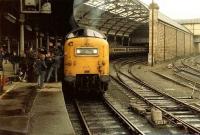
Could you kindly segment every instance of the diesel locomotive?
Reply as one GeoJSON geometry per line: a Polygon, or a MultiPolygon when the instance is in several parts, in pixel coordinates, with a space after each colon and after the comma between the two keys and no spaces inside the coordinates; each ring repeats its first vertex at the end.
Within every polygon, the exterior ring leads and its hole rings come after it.
{"type": "Polygon", "coordinates": [[[106,39],[105,35],[104,35],[96,30],[91,29],[87,28],[77,28],[71,32],[67,35],[64,47],[64,84],[63,82],[64,88],[65,86],[64,92],[77,93],[81,91],[86,92],[104,93],[107,90],[109,81],[109,45],[106,39]]]}

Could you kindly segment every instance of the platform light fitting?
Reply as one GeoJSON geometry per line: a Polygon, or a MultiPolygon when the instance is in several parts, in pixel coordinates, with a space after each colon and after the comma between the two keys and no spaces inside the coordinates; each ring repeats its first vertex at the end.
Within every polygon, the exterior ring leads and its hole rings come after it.
{"type": "Polygon", "coordinates": [[[13,23],[16,23],[16,17],[9,13],[4,14],[4,17],[9,21],[13,23]]]}
{"type": "Polygon", "coordinates": [[[33,31],[32,27],[29,25],[25,25],[26,30],[31,31],[33,31]]]}

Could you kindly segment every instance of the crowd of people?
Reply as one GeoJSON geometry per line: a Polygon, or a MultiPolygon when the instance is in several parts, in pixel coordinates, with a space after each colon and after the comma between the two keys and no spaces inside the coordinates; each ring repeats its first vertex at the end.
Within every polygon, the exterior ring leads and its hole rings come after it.
{"type": "Polygon", "coordinates": [[[56,83],[58,80],[58,72],[61,64],[62,54],[59,50],[55,50],[57,51],[52,51],[52,52],[50,51],[46,53],[43,53],[42,50],[40,54],[39,52],[38,58],[34,63],[34,64],[33,68],[34,66],[35,73],[38,77],[37,82],[39,87],[43,87],[43,83],[46,81],[47,82],[49,82],[52,77],[56,83]]]}
{"type": "Polygon", "coordinates": [[[2,48],[0,48],[0,70],[3,71],[3,61],[5,61],[5,65],[9,60],[11,64],[12,62],[14,74],[16,75],[19,81],[37,82],[39,88],[41,88],[44,86],[44,82],[48,82],[53,81],[57,82],[58,80],[58,74],[62,59],[62,49],[58,47],[54,47],[52,50],[46,51],[45,49],[41,48],[36,51],[35,51],[31,48],[27,51],[25,53],[23,57],[19,57],[15,51],[14,51],[10,54],[5,50],[2,48]]]}

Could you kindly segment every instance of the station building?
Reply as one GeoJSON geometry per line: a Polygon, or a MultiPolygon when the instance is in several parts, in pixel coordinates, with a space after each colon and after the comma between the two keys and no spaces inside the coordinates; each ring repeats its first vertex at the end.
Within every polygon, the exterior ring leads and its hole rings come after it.
{"type": "Polygon", "coordinates": [[[195,40],[193,40],[194,42],[195,54],[198,54],[200,51],[200,19],[198,18],[194,19],[192,19],[178,20],[177,21],[188,29],[192,32],[194,36],[193,39],[195,40]]]}
{"type": "Polygon", "coordinates": [[[23,55],[26,48],[32,47],[36,49],[39,47],[44,47],[48,49],[50,45],[63,44],[66,34],[71,30],[78,25],[80,26],[93,27],[103,32],[107,37],[111,48],[114,47],[139,46],[148,48],[148,62],[151,66],[152,64],[178,57],[193,55],[198,53],[198,39],[196,35],[197,30],[192,29],[198,27],[198,23],[194,26],[187,23],[182,23],[182,25],[166,16],[159,11],[159,6],[155,3],[147,5],[140,1],[136,0],[117,1],[113,0],[88,0],[78,1],[76,0],[69,2],[63,0],[47,2],[44,0],[37,0],[31,7],[26,0],[4,1],[0,0],[0,5],[1,9],[0,16],[0,38],[4,41],[3,43],[8,49],[10,52],[10,48],[17,50],[18,54],[23,55]],[[51,10],[49,11],[44,7],[48,6],[51,10]],[[33,11],[32,9],[35,4],[35,8],[33,11]]]}
{"type": "Polygon", "coordinates": [[[81,5],[75,6],[75,18],[80,25],[87,26],[92,26],[102,31],[107,35],[108,39],[111,43],[111,47],[114,46],[148,46],[149,50],[148,56],[148,60],[149,64],[155,63],[171,59],[178,57],[187,56],[191,55],[195,53],[195,47],[193,43],[193,33],[186,27],[171,19],[163,14],[159,10],[159,6],[155,3],[148,6],[140,1],[132,1],[120,2],[106,1],[104,2],[96,0],[89,0],[81,5]]]}

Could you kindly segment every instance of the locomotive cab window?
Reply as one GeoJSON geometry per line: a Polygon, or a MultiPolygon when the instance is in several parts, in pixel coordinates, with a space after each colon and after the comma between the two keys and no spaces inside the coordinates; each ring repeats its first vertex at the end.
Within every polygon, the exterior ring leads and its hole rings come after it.
{"type": "Polygon", "coordinates": [[[75,30],[67,35],[67,39],[81,37],[93,37],[97,38],[106,39],[105,35],[102,34],[94,30],[90,29],[79,29],[75,30]]]}

